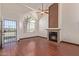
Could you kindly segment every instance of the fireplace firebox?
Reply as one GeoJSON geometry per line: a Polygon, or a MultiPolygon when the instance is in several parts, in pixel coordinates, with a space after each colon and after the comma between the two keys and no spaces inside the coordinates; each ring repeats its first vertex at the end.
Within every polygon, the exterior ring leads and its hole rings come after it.
{"type": "Polygon", "coordinates": [[[57,32],[49,32],[49,40],[57,42],[57,36],[58,38],[57,32]]]}

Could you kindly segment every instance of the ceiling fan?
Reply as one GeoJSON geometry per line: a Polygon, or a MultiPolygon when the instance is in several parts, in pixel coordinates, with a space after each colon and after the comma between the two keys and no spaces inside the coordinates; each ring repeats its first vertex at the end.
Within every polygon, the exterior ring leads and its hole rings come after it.
{"type": "Polygon", "coordinates": [[[37,13],[41,13],[42,16],[45,12],[45,14],[49,14],[48,9],[44,10],[44,4],[42,2],[41,7],[41,8],[37,9],[41,11],[37,11],[37,13]]]}
{"type": "Polygon", "coordinates": [[[36,12],[36,13],[40,13],[41,15],[45,14],[49,14],[49,13],[48,9],[44,10],[44,4],[42,2],[41,6],[42,7],[38,9],[38,10],[31,7],[27,5],[23,5],[22,3],[22,5],[36,12]]]}

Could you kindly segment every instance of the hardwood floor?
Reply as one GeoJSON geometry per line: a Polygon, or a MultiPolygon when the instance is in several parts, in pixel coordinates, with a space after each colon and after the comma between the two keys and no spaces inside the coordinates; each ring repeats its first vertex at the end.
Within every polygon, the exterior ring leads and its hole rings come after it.
{"type": "Polygon", "coordinates": [[[37,37],[35,38],[33,38],[21,40],[18,42],[14,42],[7,44],[4,45],[2,50],[1,48],[0,51],[0,55],[3,56],[65,56],[63,55],[67,56],[72,55],[70,56],[74,55],[75,57],[75,55],[79,56],[79,46],[69,44],[65,43],[61,43],[60,45],[57,45],[55,42],[49,41],[43,38],[37,37]]]}

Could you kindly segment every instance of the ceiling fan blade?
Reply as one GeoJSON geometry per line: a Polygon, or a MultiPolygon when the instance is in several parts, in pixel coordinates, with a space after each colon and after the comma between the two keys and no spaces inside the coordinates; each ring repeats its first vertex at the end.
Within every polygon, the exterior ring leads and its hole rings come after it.
{"type": "Polygon", "coordinates": [[[43,13],[49,14],[49,12],[45,12],[43,13]]]}
{"type": "Polygon", "coordinates": [[[32,10],[36,10],[32,8],[27,5],[21,4],[22,5],[26,7],[27,8],[31,9],[32,10]]]}
{"type": "Polygon", "coordinates": [[[21,4],[22,5],[25,7],[37,12],[39,12],[39,10],[33,8],[27,5],[21,4]]]}

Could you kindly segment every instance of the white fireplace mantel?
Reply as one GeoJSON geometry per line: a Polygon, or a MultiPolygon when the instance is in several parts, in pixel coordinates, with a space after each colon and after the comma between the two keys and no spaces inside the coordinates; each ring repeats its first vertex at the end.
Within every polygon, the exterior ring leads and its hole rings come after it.
{"type": "Polygon", "coordinates": [[[50,32],[56,32],[60,31],[60,28],[47,28],[46,30],[50,32]]]}
{"type": "Polygon", "coordinates": [[[49,40],[49,32],[57,32],[58,33],[57,36],[58,34],[57,41],[59,44],[60,42],[60,28],[48,28],[46,29],[48,34],[47,35],[47,40],[49,40]]]}

